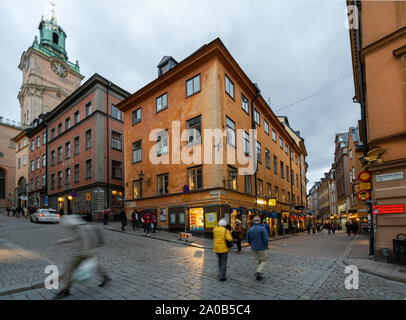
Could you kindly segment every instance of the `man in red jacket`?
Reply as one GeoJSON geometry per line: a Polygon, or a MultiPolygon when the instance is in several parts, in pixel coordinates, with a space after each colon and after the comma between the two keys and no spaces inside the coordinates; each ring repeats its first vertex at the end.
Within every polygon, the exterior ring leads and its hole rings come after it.
{"type": "Polygon", "coordinates": [[[150,234],[151,223],[153,222],[153,218],[149,211],[148,212],[144,214],[142,220],[143,218],[144,228],[144,235],[150,235],[150,234]]]}

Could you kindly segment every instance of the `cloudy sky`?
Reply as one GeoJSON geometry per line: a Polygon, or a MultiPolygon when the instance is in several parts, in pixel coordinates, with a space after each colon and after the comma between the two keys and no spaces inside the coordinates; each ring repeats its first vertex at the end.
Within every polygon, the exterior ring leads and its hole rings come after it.
{"type": "MultiPolygon", "coordinates": [[[[330,1],[284,0],[220,0],[172,0],[85,0],[54,0],[58,21],[67,34],[67,50],[70,62],[79,61],[82,74],[88,78],[94,73],[98,73],[130,92],[134,92],[157,77],[156,67],[163,55],[170,55],[180,61],[203,45],[219,37],[252,81],[258,83],[265,100],[269,100],[276,115],[287,115],[291,126],[304,137],[308,153],[308,189],[328,171],[333,161],[335,133],[347,131],[360,117],[359,105],[352,102],[354,92],[348,30],[345,26],[345,0],[330,1]],[[302,99],[320,92],[308,99],[302,99]]],[[[17,96],[22,80],[21,71],[17,68],[22,54],[33,42],[42,15],[46,18],[51,17],[51,6],[47,0],[0,0],[0,40],[2,47],[0,54],[0,95],[2,99],[0,115],[19,122],[20,117],[17,96]]]]}

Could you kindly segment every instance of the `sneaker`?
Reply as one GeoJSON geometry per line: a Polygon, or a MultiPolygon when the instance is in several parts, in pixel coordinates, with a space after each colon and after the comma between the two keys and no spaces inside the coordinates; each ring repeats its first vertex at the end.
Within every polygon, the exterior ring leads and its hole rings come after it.
{"type": "Polygon", "coordinates": [[[110,281],[111,281],[111,278],[108,276],[104,276],[103,280],[99,285],[99,287],[102,287],[110,281]]]}
{"type": "Polygon", "coordinates": [[[70,295],[70,291],[68,290],[63,290],[59,292],[54,298],[55,300],[57,299],[61,299],[70,295]]]}
{"type": "Polygon", "coordinates": [[[257,272],[256,275],[256,280],[262,280],[262,278],[263,278],[261,274],[257,272]]]}
{"type": "Polygon", "coordinates": [[[223,282],[227,280],[227,278],[221,278],[220,281],[223,282]]]}

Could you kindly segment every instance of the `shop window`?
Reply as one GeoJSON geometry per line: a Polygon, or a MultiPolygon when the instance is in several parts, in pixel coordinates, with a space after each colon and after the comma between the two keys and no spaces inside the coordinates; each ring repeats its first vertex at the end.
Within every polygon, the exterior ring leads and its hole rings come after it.
{"type": "Polygon", "coordinates": [[[123,207],[122,206],[122,191],[113,190],[111,191],[112,199],[112,207],[119,208],[123,207]]]}
{"type": "Polygon", "coordinates": [[[190,208],[189,211],[190,223],[190,227],[191,231],[204,231],[204,215],[203,208],[190,208]]]}

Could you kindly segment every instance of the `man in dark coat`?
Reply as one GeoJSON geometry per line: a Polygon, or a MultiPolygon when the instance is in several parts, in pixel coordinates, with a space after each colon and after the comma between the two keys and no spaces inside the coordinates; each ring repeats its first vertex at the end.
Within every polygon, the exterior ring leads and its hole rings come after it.
{"type": "Polygon", "coordinates": [[[345,225],[346,227],[346,231],[349,237],[350,236],[351,236],[352,227],[351,222],[347,221],[345,225]]]}
{"type": "Polygon", "coordinates": [[[120,220],[122,224],[122,228],[121,226],[122,231],[125,231],[125,228],[124,228],[127,224],[127,217],[125,212],[124,211],[123,209],[120,213],[120,220]]]}
{"type": "Polygon", "coordinates": [[[357,222],[354,222],[352,227],[352,231],[354,234],[355,235],[359,234],[358,233],[359,227],[357,222]]]}

